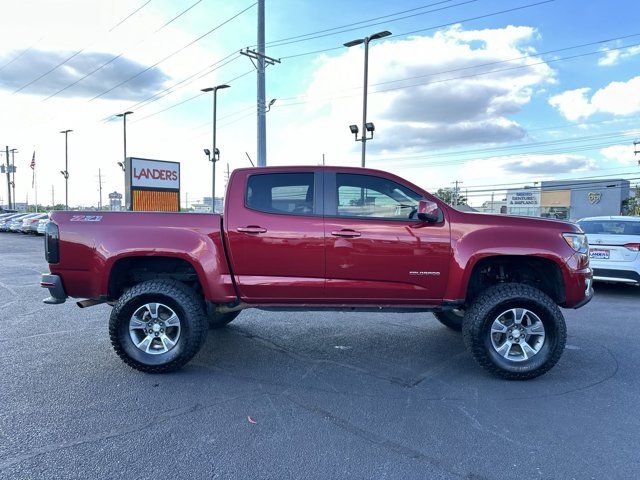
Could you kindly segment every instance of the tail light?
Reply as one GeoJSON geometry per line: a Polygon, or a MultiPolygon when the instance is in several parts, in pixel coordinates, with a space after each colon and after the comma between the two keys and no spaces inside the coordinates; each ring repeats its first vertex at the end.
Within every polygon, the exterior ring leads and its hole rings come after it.
{"type": "Polygon", "coordinates": [[[639,250],[640,252],[640,243],[628,243],[624,245],[624,247],[632,251],[638,252],[639,250]]]}
{"type": "Polygon", "coordinates": [[[48,222],[45,233],[45,258],[48,263],[59,263],[59,229],[57,225],[53,222],[48,222]]]}

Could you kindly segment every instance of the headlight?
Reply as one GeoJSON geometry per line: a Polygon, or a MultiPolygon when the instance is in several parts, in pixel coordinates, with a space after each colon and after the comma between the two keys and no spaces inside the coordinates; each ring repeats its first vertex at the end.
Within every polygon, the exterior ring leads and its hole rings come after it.
{"type": "Polygon", "coordinates": [[[587,254],[589,249],[588,241],[586,235],[581,233],[564,233],[563,237],[569,246],[575,251],[583,254],[587,254]]]}

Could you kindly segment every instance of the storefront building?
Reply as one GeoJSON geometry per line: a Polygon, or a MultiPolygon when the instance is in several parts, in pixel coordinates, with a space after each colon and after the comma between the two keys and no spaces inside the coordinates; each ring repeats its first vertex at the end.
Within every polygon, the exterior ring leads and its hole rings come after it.
{"type": "Polygon", "coordinates": [[[629,198],[631,193],[629,180],[618,179],[596,181],[588,180],[582,181],[576,180],[542,181],[540,187],[507,190],[507,214],[512,215],[544,217],[575,221],[585,217],[598,216],[619,215],[624,214],[623,207],[623,202],[629,198]]]}

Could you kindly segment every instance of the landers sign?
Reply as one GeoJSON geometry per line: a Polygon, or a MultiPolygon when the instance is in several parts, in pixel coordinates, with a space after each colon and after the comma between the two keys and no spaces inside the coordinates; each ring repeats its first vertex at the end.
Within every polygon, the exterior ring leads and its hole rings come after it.
{"type": "Polygon", "coordinates": [[[179,162],[174,162],[128,157],[125,164],[126,182],[126,201],[127,209],[137,211],[179,211],[180,177],[180,166],[179,162]]]}

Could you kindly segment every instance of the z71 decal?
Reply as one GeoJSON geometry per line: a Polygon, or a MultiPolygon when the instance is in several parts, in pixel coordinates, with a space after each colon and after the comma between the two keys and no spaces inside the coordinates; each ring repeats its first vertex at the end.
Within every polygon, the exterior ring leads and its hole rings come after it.
{"type": "Polygon", "coordinates": [[[71,217],[70,221],[73,222],[98,222],[102,220],[103,216],[99,215],[75,215],[71,217]]]}

